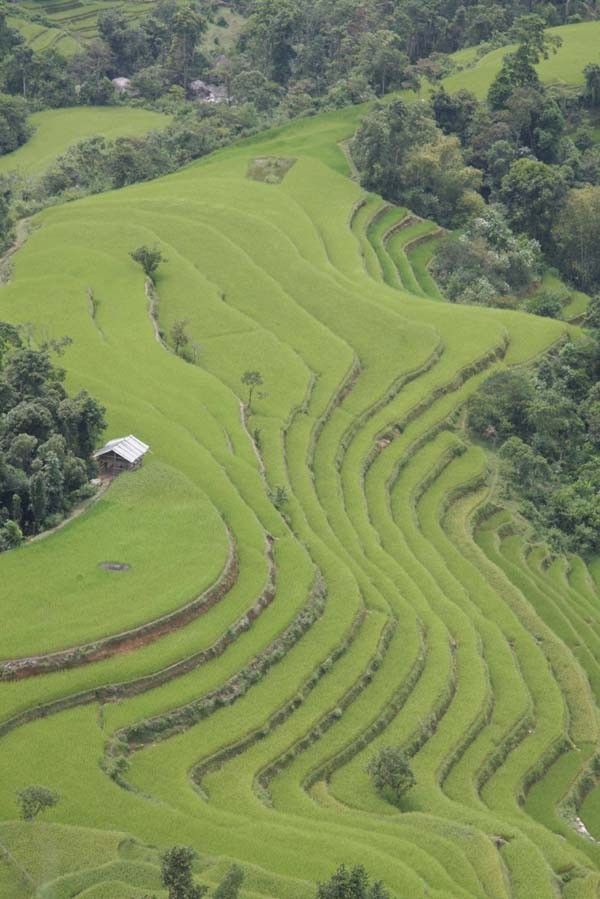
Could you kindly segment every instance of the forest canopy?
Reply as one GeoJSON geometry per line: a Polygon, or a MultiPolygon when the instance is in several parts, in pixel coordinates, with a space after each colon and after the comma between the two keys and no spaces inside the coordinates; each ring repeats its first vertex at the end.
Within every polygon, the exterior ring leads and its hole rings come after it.
{"type": "Polygon", "coordinates": [[[70,397],[64,386],[65,371],[53,362],[52,355],[61,351],[64,341],[33,346],[24,329],[0,321],[0,551],[17,546],[25,535],[32,535],[59,522],[75,504],[89,494],[89,478],[95,472],[91,456],[99,436],[105,427],[104,408],[84,390],[70,397]]]}

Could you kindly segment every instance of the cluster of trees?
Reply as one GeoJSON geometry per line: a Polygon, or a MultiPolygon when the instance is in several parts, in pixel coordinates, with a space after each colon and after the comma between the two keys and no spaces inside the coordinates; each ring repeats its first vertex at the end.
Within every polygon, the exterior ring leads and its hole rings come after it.
{"type": "Polygon", "coordinates": [[[316,899],[391,899],[390,893],[384,887],[381,881],[371,882],[369,875],[362,865],[358,865],[349,870],[343,863],[327,882],[318,884],[316,899]]]}
{"type": "Polygon", "coordinates": [[[34,348],[23,329],[6,323],[0,323],[0,551],[12,548],[21,542],[24,534],[33,534],[60,521],[69,510],[89,492],[89,479],[95,468],[90,459],[98,438],[105,426],[104,408],[85,391],[69,396],[64,386],[64,371],[52,363],[52,351],[61,351],[65,341],[46,343],[34,348]]]}
{"type": "Polygon", "coordinates": [[[23,177],[15,172],[0,178],[0,236],[5,246],[10,242],[14,219],[29,215],[46,206],[152,179],[170,173],[232,141],[255,131],[258,125],[246,116],[244,108],[230,107],[222,104],[206,107],[202,116],[191,111],[177,119],[163,131],[153,131],[141,137],[122,137],[114,139],[98,136],[87,138],[73,145],[63,154],[39,178],[23,177]],[[4,196],[4,215],[2,204],[4,196]]]}
{"type": "Polygon", "coordinates": [[[236,7],[249,17],[240,38],[235,64],[261,73],[273,83],[287,87],[305,82],[311,94],[322,95],[335,85],[350,79],[363,79],[378,94],[403,86],[442,66],[441,54],[449,54],[462,47],[490,41],[499,46],[519,39],[519,21],[523,14],[537,13],[545,25],[559,25],[589,14],[589,7],[579,0],[573,0],[566,6],[562,0],[531,0],[527,3],[515,0],[485,4],[460,0],[427,0],[419,4],[411,0],[316,0],[237,0],[236,7]]]}
{"type": "MultiPolygon", "coordinates": [[[[163,854],[161,861],[161,882],[168,892],[168,899],[201,899],[209,894],[209,887],[196,884],[193,877],[193,867],[197,854],[192,848],[184,846],[174,846],[163,854]]],[[[211,893],[214,899],[237,899],[245,876],[244,868],[234,863],[227,871],[215,891],[211,893]]]]}
{"type": "Polygon", "coordinates": [[[539,243],[523,234],[514,234],[508,224],[504,210],[499,204],[490,204],[468,222],[463,231],[453,233],[441,241],[433,261],[432,271],[450,301],[488,305],[501,304],[504,298],[511,298],[528,290],[540,275],[541,253],[539,243]]]}
{"type": "Polygon", "coordinates": [[[578,286],[591,291],[600,283],[600,152],[591,127],[584,124],[588,106],[600,107],[600,65],[585,65],[585,86],[579,97],[541,84],[534,66],[540,58],[558,50],[561,40],[546,33],[542,17],[524,14],[513,26],[521,42],[506,58],[483,103],[465,89],[451,96],[441,87],[429,101],[410,105],[400,102],[375,106],[363,121],[351,148],[364,185],[389,199],[452,228],[466,226],[465,237],[453,237],[441,245],[436,263],[436,271],[450,298],[479,302],[527,291],[538,275],[541,255],[578,286]]]}
{"type": "Polygon", "coordinates": [[[586,321],[589,331],[586,339],[567,343],[547,356],[535,371],[517,369],[492,375],[468,404],[468,423],[473,433],[497,445],[508,492],[520,500],[525,515],[557,549],[573,551],[587,556],[600,552],[600,298],[591,303],[586,321]]]}
{"type": "Polygon", "coordinates": [[[467,164],[457,136],[444,134],[436,124],[432,111],[427,105],[420,103],[408,104],[401,100],[396,100],[388,105],[378,104],[363,120],[351,144],[353,158],[361,174],[361,182],[367,189],[380,193],[386,198],[400,205],[405,205],[422,216],[432,218],[444,226],[459,227],[484,205],[478,189],[481,185],[481,173],[467,164]]]}

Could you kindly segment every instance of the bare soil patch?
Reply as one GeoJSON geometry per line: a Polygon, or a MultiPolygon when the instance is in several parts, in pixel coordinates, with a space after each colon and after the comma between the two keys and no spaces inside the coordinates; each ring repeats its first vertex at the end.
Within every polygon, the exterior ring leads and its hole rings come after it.
{"type": "Polygon", "coordinates": [[[257,157],[249,162],[247,173],[247,177],[253,180],[271,184],[279,184],[297,160],[293,157],[257,157]]]}

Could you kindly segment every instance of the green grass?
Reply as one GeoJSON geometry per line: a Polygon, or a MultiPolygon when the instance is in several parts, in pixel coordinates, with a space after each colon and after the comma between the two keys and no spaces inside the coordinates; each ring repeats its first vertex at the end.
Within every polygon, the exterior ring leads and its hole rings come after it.
{"type": "Polygon", "coordinates": [[[225,563],[228,550],[228,537],[216,512],[191,483],[176,472],[158,463],[119,479],[114,486],[91,510],[54,534],[4,557],[0,561],[6,593],[5,612],[10,623],[3,628],[0,657],[9,658],[70,646],[123,630],[183,605],[216,581],[225,563]],[[120,572],[103,569],[99,563],[118,560],[131,566],[129,571],[120,572]],[[24,556],[31,575],[29,587],[20,581],[24,556]],[[162,533],[159,554],[157,543],[148,535],[162,533]],[[53,562],[58,556],[65,560],[59,567],[53,562]],[[42,619],[45,624],[41,640],[39,626],[42,619]],[[82,594],[86,597],[84,615],[81,606],[82,594]]]}
{"type": "Polygon", "coordinates": [[[47,110],[32,114],[28,120],[35,130],[33,136],[18,150],[0,157],[0,173],[16,170],[25,175],[37,175],[42,173],[71,145],[85,138],[100,134],[112,139],[123,136],[139,136],[151,130],[164,128],[170,119],[162,114],[140,109],[109,107],[75,107],[63,109],[47,110]]]}
{"type": "Polygon", "coordinates": [[[598,743],[596,701],[587,680],[599,687],[600,641],[593,610],[598,597],[593,568],[576,559],[543,568],[544,549],[533,552],[504,532],[506,515],[475,524],[474,517],[495,489],[484,449],[470,445],[460,425],[463,405],[491,371],[533,360],[564,336],[570,325],[521,313],[443,303],[427,269],[433,240],[410,244],[436,227],[420,220],[390,232],[408,213],[360,191],[338,142],[352,135],[361,107],[304,119],[241,142],[164,179],[45,210],[14,259],[12,281],[0,290],[0,318],[34,322],[41,333],[74,337],[64,357],[69,389],[88,388],[107,407],[108,436],[136,432],[153,450],[141,471],[120,477],[95,505],[54,535],[1,557],[4,656],[39,653],[133,627],[182,605],[219,578],[232,536],[240,572],[234,587],[206,614],[145,647],[81,667],[0,685],[0,724],[23,712],[36,718],[0,738],[0,841],[30,878],[26,889],[15,865],[0,867],[0,887],[9,899],[49,899],[160,896],[157,864],[161,847],[180,841],[199,850],[198,880],[214,885],[233,859],[248,867],[243,899],[307,899],[340,862],[361,862],[400,899],[556,899],[556,876],[577,867],[582,895],[598,880],[598,852],[559,819],[562,794],[581,775],[591,746],[598,743]],[[328,592],[322,614],[258,680],[196,722],[181,716],[179,729],[161,741],[132,743],[125,790],[100,767],[108,741],[130,728],[143,737],[145,722],[201,701],[271,648],[306,604],[318,569],[328,592]],[[130,248],[156,242],[168,259],[157,275],[160,324],[165,333],[182,316],[201,348],[195,365],[176,357],[155,340],[141,272],[128,256],[130,248]],[[391,743],[408,747],[419,783],[398,809],[377,796],[364,768],[375,749],[391,743]],[[273,536],[275,599],[219,653],[181,674],[185,661],[222,641],[267,587],[266,534],[273,536]],[[60,790],[61,803],[32,826],[16,820],[15,791],[34,781],[60,790]],[[248,165],[262,156],[297,160],[278,184],[247,178],[248,165]],[[244,423],[242,373],[259,368],[265,381],[244,423]],[[139,693],[98,705],[93,690],[136,681],[139,693]],[[217,753],[223,761],[194,784],[191,774],[217,753]],[[97,568],[100,561],[128,561],[132,570],[120,574],[97,568]],[[286,486],[288,500],[279,511],[269,497],[275,486],[286,486]],[[571,750],[551,766],[550,753],[569,739],[571,750]],[[96,320],[89,318],[86,289],[98,299],[96,320]],[[521,804],[534,769],[538,780],[521,804]]]}

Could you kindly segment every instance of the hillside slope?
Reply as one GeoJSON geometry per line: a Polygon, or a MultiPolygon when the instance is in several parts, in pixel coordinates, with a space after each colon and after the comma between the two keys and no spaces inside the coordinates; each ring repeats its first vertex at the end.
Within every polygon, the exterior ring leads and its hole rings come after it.
{"type": "Polygon", "coordinates": [[[35,322],[41,333],[74,338],[64,358],[70,388],[86,387],[108,407],[109,436],[134,432],[153,449],[142,471],[122,476],[89,512],[43,540],[0,557],[0,582],[9,607],[1,637],[4,676],[0,685],[0,830],[0,885],[5,898],[160,894],[155,846],[189,842],[203,855],[199,878],[212,885],[231,858],[249,868],[244,896],[307,899],[340,862],[361,862],[402,899],[548,899],[598,896],[600,849],[571,827],[563,799],[577,789],[599,741],[600,623],[597,589],[580,559],[552,567],[544,548],[531,548],[504,514],[494,514],[494,462],[460,430],[461,406],[487,375],[502,366],[528,363],[567,335],[568,325],[519,313],[446,304],[384,282],[366,245],[375,203],[361,217],[362,190],[350,179],[340,142],[352,133],[357,109],[297,123],[230,148],[168,178],[45,211],[15,260],[12,282],[0,291],[0,319],[35,322]],[[157,278],[159,328],[166,333],[182,317],[198,347],[196,365],[177,357],[155,337],[143,275],[128,255],[139,244],[156,242],[168,258],[157,278]],[[393,743],[409,751],[418,783],[399,811],[375,795],[364,768],[376,747],[393,743]],[[49,784],[63,797],[42,824],[15,822],[15,792],[29,783],[49,784]],[[258,182],[247,175],[264,156],[295,158],[281,183],[258,182]],[[246,416],[242,373],[259,369],[265,382],[246,416]],[[108,776],[124,753],[130,760],[122,784],[108,776]],[[13,680],[10,661],[30,673],[45,662],[46,673],[13,680]],[[130,572],[99,568],[105,560],[130,564],[130,572]],[[278,507],[271,498],[283,486],[289,498],[278,507]]]}

